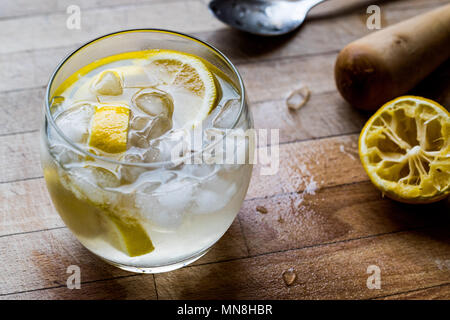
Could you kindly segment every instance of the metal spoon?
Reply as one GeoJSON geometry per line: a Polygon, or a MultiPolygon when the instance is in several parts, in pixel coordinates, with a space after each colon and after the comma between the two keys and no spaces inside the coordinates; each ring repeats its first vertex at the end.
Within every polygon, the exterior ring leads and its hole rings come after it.
{"type": "Polygon", "coordinates": [[[223,22],[237,29],[254,34],[266,36],[272,36],[285,34],[290,32],[299,27],[303,22],[310,9],[326,0],[304,0],[292,2],[293,1],[246,0],[212,0],[209,4],[209,8],[216,17],[223,22]]]}

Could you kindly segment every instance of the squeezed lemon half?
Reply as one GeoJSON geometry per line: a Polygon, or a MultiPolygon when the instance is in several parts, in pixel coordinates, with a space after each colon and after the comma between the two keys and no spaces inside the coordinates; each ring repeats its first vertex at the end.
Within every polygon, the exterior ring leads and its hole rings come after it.
{"type": "Polygon", "coordinates": [[[412,96],[403,96],[387,103],[382,107],[368,120],[361,133],[359,140],[359,155],[364,168],[373,184],[386,195],[395,200],[408,203],[431,203],[442,199],[449,195],[450,191],[450,113],[436,102],[425,98],[412,96]]]}

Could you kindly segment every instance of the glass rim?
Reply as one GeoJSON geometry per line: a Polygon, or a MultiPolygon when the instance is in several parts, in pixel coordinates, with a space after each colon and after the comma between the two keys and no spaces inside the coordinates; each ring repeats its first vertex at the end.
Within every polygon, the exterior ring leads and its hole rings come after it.
{"type": "Polygon", "coordinates": [[[230,133],[230,129],[234,129],[242,115],[245,105],[246,95],[244,84],[241,75],[229,58],[218,49],[212,45],[195,37],[179,32],[165,29],[151,28],[139,28],[135,29],[130,29],[113,32],[103,35],[86,42],[68,54],[59,63],[51,75],[46,89],[45,98],[45,121],[49,122],[51,126],[55,129],[58,135],[75,150],[87,156],[98,160],[120,165],[140,167],[148,168],[161,167],[177,165],[202,153],[207,149],[212,148],[219,143],[230,133]],[[240,108],[233,125],[229,128],[225,128],[225,132],[222,139],[218,139],[211,144],[199,150],[179,158],[175,164],[172,160],[146,163],[140,162],[135,163],[131,162],[117,160],[102,156],[97,155],[82,148],[65,135],[56,123],[50,109],[50,91],[56,76],[65,63],[69,61],[71,57],[90,45],[102,40],[116,35],[130,33],[137,33],[143,32],[169,34],[199,43],[220,57],[231,70],[238,79],[240,94],[240,108]]]}

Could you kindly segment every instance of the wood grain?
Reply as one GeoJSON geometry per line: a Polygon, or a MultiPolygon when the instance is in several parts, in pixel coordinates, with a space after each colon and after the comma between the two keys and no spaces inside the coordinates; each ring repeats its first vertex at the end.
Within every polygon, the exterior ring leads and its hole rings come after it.
{"type": "Polygon", "coordinates": [[[261,175],[260,165],[258,163],[254,170],[251,183],[247,195],[248,198],[259,198],[266,197],[277,194],[281,194],[297,192],[302,192],[308,187],[314,189],[364,181],[368,179],[359,161],[357,150],[357,141],[358,135],[348,135],[281,145],[279,152],[279,171],[274,175],[261,175]]]}
{"type": "Polygon", "coordinates": [[[4,183],[10,181],[42,177],[42,171],[40,166],[39,153],[40,147],[39,132],[28,133],[6,136],[0,136],[0,183],[4,183]]]}
{"type": "Polygon", "coordinates": [[[362,239],[323,246],[281,252],[221,263],[189,267],[166,274],[157,274],[155,277],[159,298],[164,299],[319,299],[364,299],[401,292],[428,286],[448,283],[450,271],[441,271],[435,263],[435,259],[448,259],[450,255],[450,237],[446,228],[431,228],[412,232],[390,234],[373,238],[362,239]],[[381,270],[381,290],[369,290],[366,285],[368,276],[367,267],[371,265],[377,265],[381,270]],[[292,268],[296,271],[297,279],[290,287],[283,282],[282,272],[292,268]]]}
{"type": "Polygon", "coordinates": [[[448,213],[450,209],[450,204],[447,200],[428,206],[417,206],[401,204],[382,197],[380,193],[369,181],[334,187],[328,187],[317,190],[313,193],[299,192],[245,201],[239,216],[249,249],[250,255],[258,255],[270,252],[287,250],[320,244],[346,240],[395,232],[433,225],[450,224],[448,213]],[[256,210],[257,205],[267,209],[268,213],[262,214],[256,210]]]}
{"type": "Polygon", "coordinates": [[[19,17],[60,13],[66,13],[67,8],[71,5],[78,5],[82,11],[99,8],[107,9],[106,8],[122,7],[140,4],[153,4],[181,1],[179,0],[99,0],[79,0],[75,1],[71,0],[42,0],[38,1],[32,0],[3,0],[0,13],[0,19],[14,19],[19,17]]]}
{"type": "MultiPolygon", "coordinates": [[[[81,270],[81,279],[83,283],[125,276],[130,274],[107,264],[94,256],[80,244],[66,227],[57,228],[35,232],[28,232],[7,236],[0,236],[0,258],[2,262],[0,269],[0,296],[23,291],[38,290],[46,288],[58,288],[65,287],[68,276],[66,272],[69,265],[78,265],[81,270]]],[[[227,232],[208,254],[193,264],[202,264],[245,257],[248,255],[245,243],[238,220],[236,220],[227,232]]]]}
{"type": "Polygon", "coordinates": [[[106,279],[127,275],[128,273],[107,264],[95,257],[82,246],[68,230],[64,228],[41,232],[20,234],[9,237],[0,237],[0,250],[2,263],[0,267],[0,294],[4,294],[44,288],[65,286],[68,277],[67,266],[76,265],[81,268],[81,282],[106,279]]]}
{"type": "Polygon", "coordinates": [[[65,226],[57,213],[52,204],[43,178],[11,183],[0,184],[0,237],[11,234],[36,231],[60,227],[65,226]]]}
{"type": "MultiPolygon", "coordinates": [[[[318,6],[312,10],[318,11],[316,16],[312,15],[298,31],[284,36],[273,38],[261,38],[230,29],[221,29],[213,31],[196,33],[201,39],[209,42],[217,47],[230,57],[234,62],[253,61],[263,59],[269,59],[282,58],[303,55],[309,55],[340,50],[348,43],[373,31],[366,28],[366,20],[368,16],[366,12],[368,6],[375,2],[358,0],[352,2],[361,4],[353,7],[349,0],[335,1],[336,5],[332,5],[333,1],[329,1],[318,6]],[[343,8],[340,11],[333,7],[343,8]]],[[[386,1],[378,3],[381,9],[383,28],[429,10],[437,5],[449,3],[449,0],[441,0],[436,2],[420,1],[386,1]]]]}
{"type": "Polygon", "coordinates": [[[107,280],[101,280],[83,283],[80,288],[71,290],[64,286],[48,289],[41,289],[39,290],[0,296],[0,300],[4,299],[19,300],[87,300],[152,300],[157,298],[154,283],[153,275],[130,275],[107,280]]]}
{"type": "MultiPolygon", "coordinates": [[[[313,95],[334,91],[333,68],[335,54],[324,55],[285,60],[278,62],[274,61],[262,63],[241,65],[239,69],[245,81],[247,91],[251,105],[256,102],[263,102],[269,100],[285,100],[292,91],[297,89],[302,85],[308,85],[313,95]]],[[[27,130],[38,130],[42,115],[44,91],[43,85],[48,81],[48,77],[55,65],[55,60],[48,58],[49,64],[44,63],[35,69],[30,59],[24,58],[32,65],[26,66],[27,62],[24,62],[21,68],[26,69],[30,68],[36,71],[30,74],[19,70],[18,73],[23,72],[21,76],[10,74],[11,81],[0,82],[0,91],[15,88],[22,89],[0,93],[0,99],[8,103],[0,104],[0,112],[4,115],[0,119],[0,135],[10,133],[17,133],[27,130]],[[30,114],[21,120],[20,115],[25,112],[30,114]]],[[[29,55],[25,52],[12,58],[9,63],[19,64],[22,59],[19,55],[29,55]]],[[[8,61],[4,61],[3,65],[7,65],[8,61]]],[[[2,62],[0,60],[0,69],[2,62]]]]}
{"type": "MultiPolygon", "coordinates": [[[[333,186],[368,180],[356,157],[356,136],[353,135],[280,145],[280,164],[278,176],[260,176],[260,166],[255,167],[247,198],[261,198],[272,195],[299,192],[303,191],[313,180],[317,188],[333,186]],[[349,168],[346,170],[338,169],[337,164],[349,168]],[[333,155],[324,157],[325,153],[333,155]],[[322,156],[321,161],[315,160],[322,156]],[[358,172],[353,168],[359,168],[358,172]]],[[[35,146],[35,149],[27,152],[23,145],[14,143],[15,136],[0,137],[0,146],[8,146],[0,151],[0,155],[6,155],[0,163],[2,170],[8,176],[1,176],[7,179],[14,180],[27,179],[22,181],[0,183],[0,210],[1,214],[0,236],[10,233],[26,232],[62,226],[61,221],[56,216],[42,178],[30,179],[30,177],[43,175],[39,164],[38,141],[32,138],[37,134],[27,134],[25,141],[32,141],[24,146],[31,148],[35,146]],[[26,170],[20,169],[27,166],[26,170]],[[27,153],[23,155],[22,151],[27,153]]]]}
{"type": "MultiPolygon", "coordinates": [[[[313,9],[305,25],[295,33],[282,37],[269,39],[251,36],[232,30],[211,17],[205,5],[209,0],[133,0],[57,1],[7,0],[0,3],[0,102],[0,287],[0,299],[242,299],[450,299],[450,271],[449,200],[426,206],[403,205],[383,198],[367,179],[358,159],[357,146],[358,133],[368,116],[353,109],[341,99],[335,89],[333,71],[336,54],[347,43],[370,32],[366,27],[366,7],[374,1],[358,0],[330,0],[313,9]],[[260,164],[255,168],[247,197],[238,216],[228,231],[209,253],[189,267],[166,274],[150,275],[134,275],[107,265],[85,250],[65,226],[52,206],[42,176],[39,160],[39,128],[41,122],[44,87],[50,74],[59,60],[82,43],[107,32],[128,28],[152,26],[179,30],[193,34],[218,47],[237,64],[246,84],[256,128],[280,129],[280,167],[275,176],[260,176],[260,164]],[[285,105],[286,96],[304,84],[313,92],[310,100],[299,112],[289,112],[285,105]],[[82,10],[82,30],[68,30],[65,26],[68,4],[78,4],[82,10]],[[73,264],[80,265],[82,274],[81,290],[66,289],[67,267],[73,264]],[[368,265],[377,265],[381,268],[382,285],[380,290],[369,290],[366,285],[368,265]],[[292,267],[298,276],[290,287],[284,283],[282,273],[292,267]],[[268,213],[257,212],[256,206],[264,207],[268,213]]],[[[450,0],[399,0],[375,2],[381,6],[383,27],[450,2],[450,0]]],[[[448,61],[412,92],[437,100],[448,107],[450,100],[448,81],[450,66],[448,61]]]]}
{"type": "Polygon", "coordinates": [[[409,292],[398,294],[388,296],[380,299],[387,300],[407,300],[405,299],[412,300],[450,300],[450,284],[444,284],[446,285],[441,285],[434,287],[423,289],[418,290],[414,290],[409,292]]]}
{"type": "MultiPolygon", "coordinates": [[[[370,32],[365,26],[361,18],[361,14],[348,13],[344,15],[327,20],[312,21],[304,26],[299,33],[282,38],[268,39],[249,36],[242,33],[227,29],[219,31],[208,30],[210,24],[201,24],[203,30],[193,33],[203,39],[210,42],[226,53],[234,62],[255,61],[270,58],[280,58],[337,51],[354,39],[370,32]]],[[[4,54],[0,51],[0,65],[3,71],[0,77],[0,91],[32,88],[45,85],[51,72],[62,58],[82,43],[102,34],[98,32],[78,42],[72,33],[77,32],[65,29],[63,23],[61,28],[60,23],[53,29],[60,30],[62,41],[68,42],[65,46],[57,43],[55,37],[47,37],[53,41],[48,45],[37,50],[30,50],[28,42],[24,40],[24,48],[12,56],[8,53],[4,54]],[[70,31],[70,34],[63,34],[70,31]]],[[[400,10],[388,7],[396,3],[388,2],[383,6],[392,18],[388,24],[394,23],[429,9],[420,1],[411,1],[407,9],[403,8],[400,10]]],[[[180,6],[176,11],[183,11],[185,4],[176,2],[169,5],[180,6]]],[[[101,16],[94,19],[85,19],[101,22],[101,16]]],[[[6,37],[12,41],[9,36],[11,32],[4,31],[6,37]]],[[[5,45],[3,50],[12,50],[10,46],[5,45]]],[[[212,17],[204,18],[210,21],[215,21],[212,17]]],[[[106,25],[116,25],[120,22],[110,23],[106,25]]],[[[121,29],[128,29],[133,26],[125,26],[121,29]]],[[[30,22],[21,20],[22,25],[30,22]]],[[[155,14],[159,14],[159,10],[155,10],[155,14]]],[[[136,21],[137,17],[129,20],[136,21]]],[[[155,6],[162,6],[158,2],[155,6]]],[[[197,9],[194,5],[191,10],[197,9]]],[[[144,23],[145,28],[150,26],[144,23]]],[[[39,26],[33,29],[40,30],[39,26]]],[[[0,19],[0,31],[2,25],[0,19]]],[[[449,1],[438,1],[444,3],[449,1]]],[[[145,21],[150,18],[146,16],[145,21]]]]}
{"type": "Polygon", "coordinates": [[[81,12],[81,20],[80,29],[70,29],[66,27],[67,13],[53,13],[43,16],[20,17],[15,19],[0,20],[0,40],[3,44],[0,48],[0,53],[10,53],[19,51],[36,50],[45,48],[69,46],[75,43],[83,43],[99,36],[120,30],[139,28],[154,28],[182,30],[187,33],[197,32],[204,30],[213,30],[224,27],[222,23],[212,17],[205,6],[198,1],[165,2],[132,6],[104,8],[98,8],[81,12]],[[17,30],[21,30],[20,37],[10,37],[17,30]],[[28,28],[23,28],[24,24],[28,28]]]}

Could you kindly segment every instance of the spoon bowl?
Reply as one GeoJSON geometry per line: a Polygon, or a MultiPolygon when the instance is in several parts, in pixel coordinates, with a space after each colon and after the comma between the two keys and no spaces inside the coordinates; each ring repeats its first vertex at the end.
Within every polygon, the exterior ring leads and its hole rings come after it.
{"type": "Polygon", "coordinates": [[[221,21],[237,29],[257,35],[270,36],[282,35],[290,32],[298,28],[304,21],[309,10],[316,5],[326,0],[280,1],[250,0],[214,0],[209,3],[209,7],[212,13],[221,21]]]}

